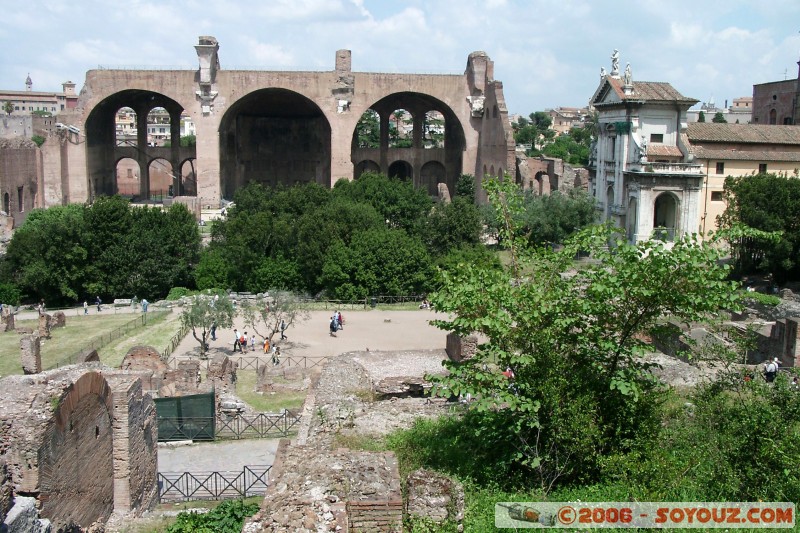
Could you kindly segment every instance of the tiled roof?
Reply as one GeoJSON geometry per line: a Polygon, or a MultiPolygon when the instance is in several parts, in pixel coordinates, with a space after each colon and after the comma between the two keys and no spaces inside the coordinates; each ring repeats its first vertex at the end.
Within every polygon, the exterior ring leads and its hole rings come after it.
{"type": "Polygon", "coordinates": [[[800,144],[800,126],[751,124],[709,123],[688,123],[688,133],[689,141],[693,143],[704,142],[711,142],[765,144],[800,144]]]}
{"type": "Polygon", "coordinates": [[[647,147],[647,156],[672,156],[683,157],[683,154],[677,146],[657,145],[649,144],[647,147]]]}
{"type": "Polygon", "coordinates": [[[657,82],[633,81],[632,84],[633,89],[630,95],[626,95],[623,87],[624,83],[622,79],[607,77],[606,79],[617,94],[621,100],[640,100],[651,101],[696,103],[698,100],[684,96],[667,82],[657,82]]]}
{"type": "Polygon", "coordinates": [[[692,149],[696,159],[713,160],[718,160],[722,161],[727,160],[755,161],[764,162],[774,161],[787,162],[800,162],[800,152],[771,151],[759,150],[752,151],[748,150],[729,150],[709,149],[698,146],[692,149]]]}

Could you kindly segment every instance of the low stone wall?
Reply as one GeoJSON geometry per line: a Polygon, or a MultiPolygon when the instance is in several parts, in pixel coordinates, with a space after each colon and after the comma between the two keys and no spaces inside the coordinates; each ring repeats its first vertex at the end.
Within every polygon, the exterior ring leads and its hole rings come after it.
{"type": "Polygon", "coordinates": [[[459,362],[474,357],[477,352],[478,340],[476,336],[472,335],[463,338],[456,333],[452,332],[447,334],[446,343],[446,352],[448,356],[452,361],[459,362]]]}

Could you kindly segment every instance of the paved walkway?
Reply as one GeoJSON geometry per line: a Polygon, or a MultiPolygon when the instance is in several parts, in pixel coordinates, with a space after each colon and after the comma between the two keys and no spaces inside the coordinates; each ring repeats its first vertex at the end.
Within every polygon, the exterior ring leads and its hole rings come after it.
{"type": "Polygon", "coordinates": [[[160,444],[158,451],[158,471],[163,473],[168,472],[200,472],[223,471],[237,472],[242,470],[244,466],[267,465],[272,465],[278,445],[278,439],[245,439],[239,440],[196,443],[189,445],[170,447],[160,444]]]}

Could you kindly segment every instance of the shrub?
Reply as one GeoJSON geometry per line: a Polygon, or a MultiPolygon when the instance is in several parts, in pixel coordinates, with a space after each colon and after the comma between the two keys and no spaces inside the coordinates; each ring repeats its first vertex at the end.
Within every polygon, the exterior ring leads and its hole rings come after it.
{"type": "Polygon", "coordinates": [[[186,296],[189,296],[197,292],[184,287],[174,287],[170,289],[166,299],[171,301],[178,300],[186,296]]]}
{"type": "Polygon", "coordinates": [[[760,304],[773,307],[778,306],[781,302],[781,298],[777,296],[755,292],[745,292],[745,298],[756,302],[760,304]]]}
{"type": "Polygon", "coordinates": [[[12,283],[0,282],[0,303],[15,305],[19,304],[21,293],[18,287],[12,283]]]}
{"type": "Polygon", "coordinates": [[[242,500],[229,500],[221,503],[214,509],[207,513],[201,514],[194,512],[182,512],[178,514],[176,522],[166,529],[166,533],[240,533],[245,518],[254,514],[259,508],[258,504],[252,503],[246,503],[242,500]]]}

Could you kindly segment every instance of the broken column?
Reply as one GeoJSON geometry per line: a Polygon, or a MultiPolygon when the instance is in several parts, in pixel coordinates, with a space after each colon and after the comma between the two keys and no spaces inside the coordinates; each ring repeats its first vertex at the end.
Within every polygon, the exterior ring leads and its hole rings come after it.
{"type": "Polygon", "coordinates": [[[46,313],[40,312],[38,322],[38,331],[39,337],[48,338],[49,340],[52,321],[52,316],[46,313]]]}
{"type": "Polygon", "coordinates": [[[456,333],[452,332],[447,335],[446,342],[446,352],[448,356],[452,361],[459,362],[474,357],[477,352],[478,340],[476,336],[472,335],[463,338],[456,333]]]}
{"type": "Polygon", "coordinates": [[[0,332],[14,331],[15,327],[15,315],[11,312],[11,308],[8,306],[4,306],[2,310],[2,314],[0,318],[0,332]]]}
{"type": "Polygon", "coordinates": [[[42,370],[40,347],[40,336],[35,335],[26,335],[20,338],[21,361],[24,374],[39,374],[42,370]]]}

